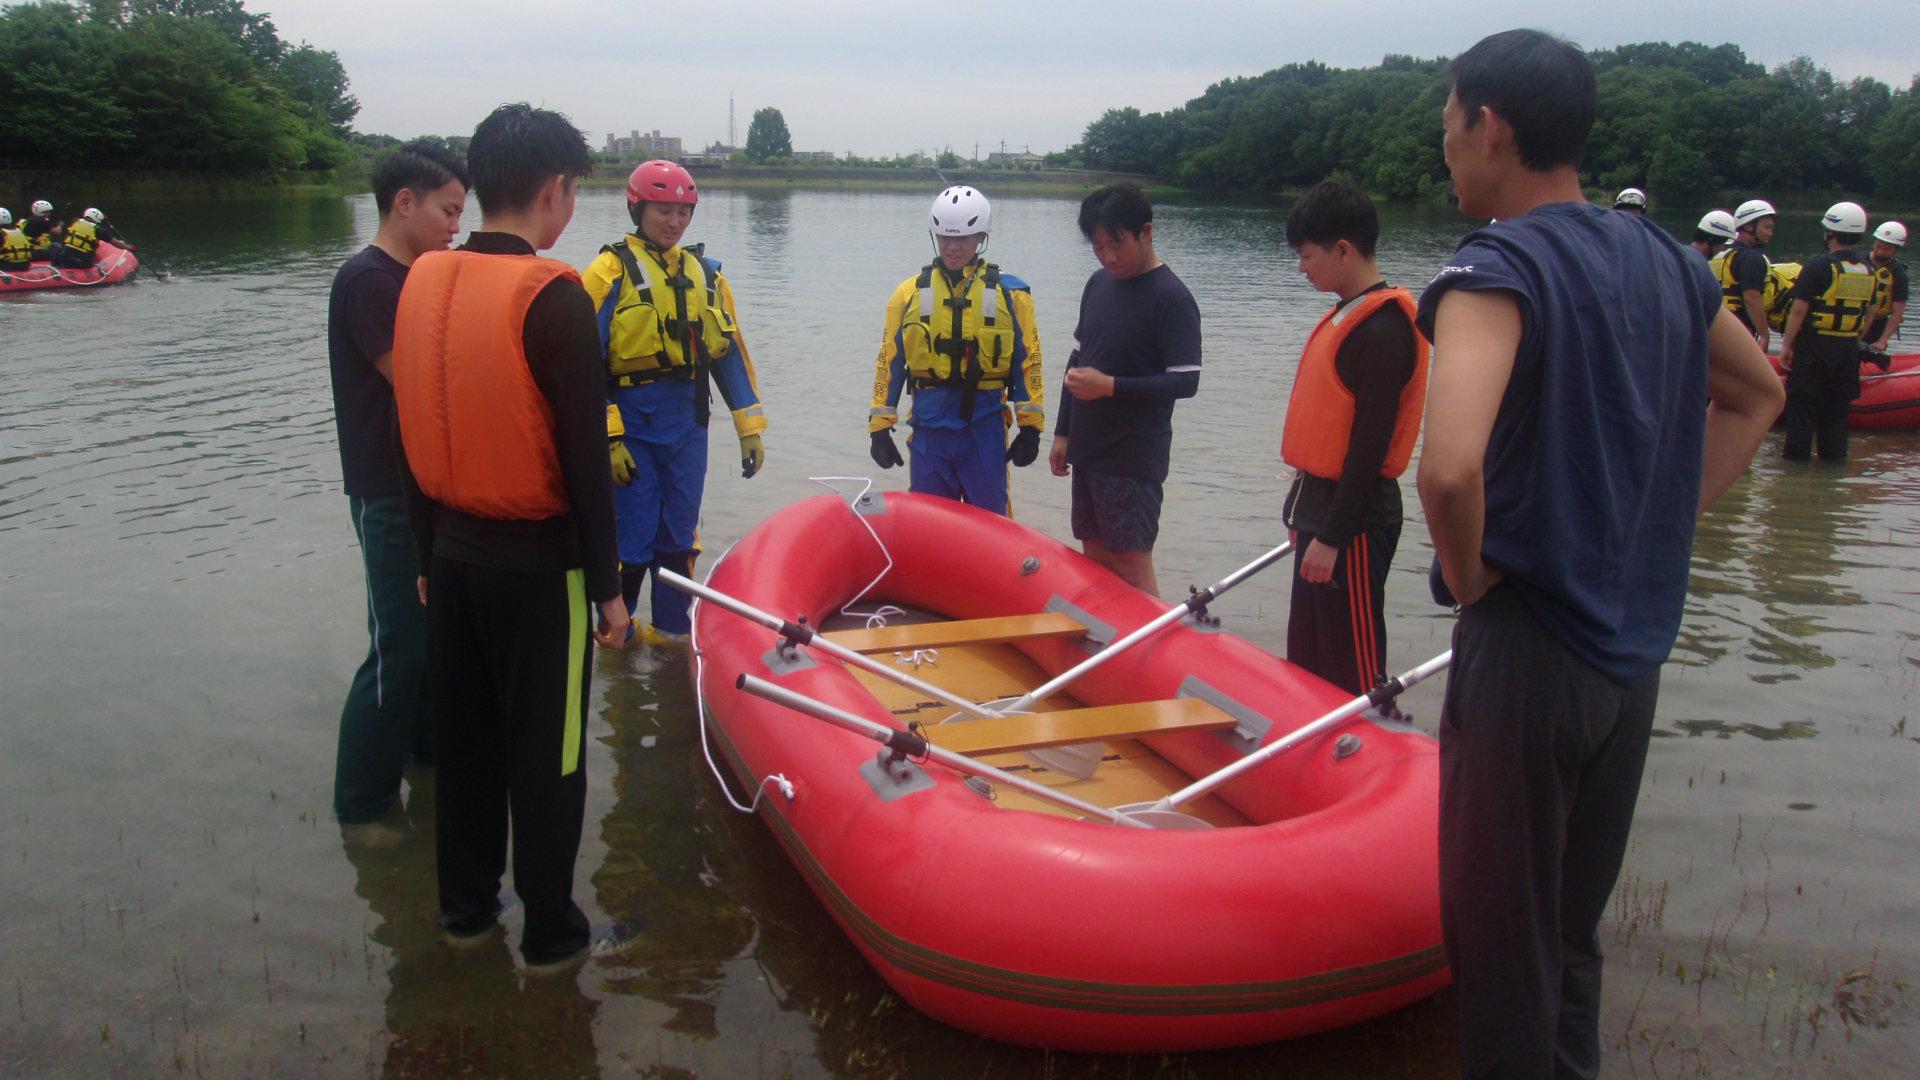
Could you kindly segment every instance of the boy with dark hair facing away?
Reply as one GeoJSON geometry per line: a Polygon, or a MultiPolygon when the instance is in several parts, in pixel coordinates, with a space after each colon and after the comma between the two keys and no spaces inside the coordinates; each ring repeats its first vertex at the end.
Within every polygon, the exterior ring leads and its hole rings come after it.
{"type": "Polygon", "coordinates": [[[1316,290],[1335,294],[1339,301],[1316,325],[1305,347],[1290,395],[1282,444],[1282,458],[1297,471],[1282,514],[1296,546],[1287,642],[1289,660],[1357,696],[1371,690],[1385,675],[1384,585],[1403,525],[1398,476],[1406,469],[1419,434],[1427,378],[1428,346],[1414,327],[1415,300],[1406,289],[1387,285],[1374,260],[1380,223],[1367,192],[1350,183],[1326,181],[1309,190],[1293,207],[1286,224],[1286,241],[1298,254],[1299,268],[1316,290]]]}
{"type": "Polygon", "coordinates": [[[1512,30],[1483,40],[1452,61],[1442,147],[1465,216],[1498,222],[1471,232],[1422,293],[1417,322],[1435,346],[1418,488],[1436,552],[1435,600],[1460,609],[1441,720],[1439,841],[1442,932],[1459,1000],[1465,1077],[1596,1077],[1600,1067],[1598,1019],[1602,957],[1596,932],[1621,866],[1649,741],[1661,667],[1676,639],[1685,603],[1695,520],[1744,470],[1782,406],[1780,383],[1704,264],[1660,229],[1586,202],[1576,165],[1595,116],[1596,76],[1580,49],[1535,30],[1512,30]]]}
{"type": "Polygon", "coordinates": [[[535,254],[554,245],[573,215],[578,180],[592,167],[585,136],[557,113],[518,104],[501,106],[477,126],[468,153],[482,224],[460,248],[417,259],[400,298],[395,345],[395,384],[419,556],[428,571],[418,584],[428,610],[429,688],[439,759],[436,850],[442,927],[455,939],[472,939],[494,929],[511,827],[515,889],[526,906],[521,956],[534,972],[555,970],[587,953],[590,926],[570,895],[585,801],[584,729],[591,657],[589,599],[599,606],[601,625],[591,638],[607,648],[621,648],[629,632],[628,612],[620,597],[605,419],[605,374],[592,304],[571,266],[535,254]]]}
{"type": "Polygon", "coordinates": [[[439,146],[418,141],[399,147],[376,167],[371,180],[379,223],[372,243],[343,263],[332,284],[328,317],[329,363],[344,485],[365,571],[370,648],[351,683],[340,717],[333,800],[335,816],[350,836],[378,841],[383,835],[372,823],[397,801],[407,757],[425,765],[433,756],[425,687],[426,613],[417,600],[415,583],[420,572],[407,519],[392,382],[392,354],[396,309],[409,268],[420,255],[445,249],[457,232],[470,180],[463,159],[439,146]]]}
{"type": "Polygon", "coordinates": [[[1072,475],[1071,529],[1088,555],[1143,592],[1158,594],[1152,559],[1170,456],[1171,418],[1175,401],[1197,393],[1201,356],[1200,315],[1190,291],[1153,252],[1152,206],[1134,184],[1118,183],[1093,191],[1081,203],[1078,223],[1101,265],[1085,285],[1049,460],[1054,475],[1072,475]]]}

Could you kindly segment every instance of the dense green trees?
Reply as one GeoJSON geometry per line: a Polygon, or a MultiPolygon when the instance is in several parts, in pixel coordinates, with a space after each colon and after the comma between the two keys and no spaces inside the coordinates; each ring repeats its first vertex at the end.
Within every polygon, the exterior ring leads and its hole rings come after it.
{"type": "Polygon", "coordinates": [[[265,16],[248,13],[239,0],[88,0],[84,5],[45,0],[6,8],[0,15],[0,98],[10,105],[0,112],[0,157],[53,165],[106,163],[121,166],[276,172],[329,169],[348,159],[350,125],[359,108],[337,55],[305,44],[287,47],[265,16]]]}
{"type": "MultiPolygon", "coordinates": [[[[1607,189],[1641,185],[1669,204],[1701,203],[1763,193],[1840,192],[1891,199],[1920,199],[1920,78],[1902,91],[1865,77],[1844,84],[1803,56],[1769,71],[1747,59],[1737,45],[1642,43],[1593,52],[1599,88],[1598,115],[1583,170],[1590,182],[1607,189]]],[[[1381,197],[1404,199],[1434,195],[1445,188],[1439,113],[1447,92],[1443,61],[1388,55],[1377,68],[1335,70],[1314,62],[1288,65],[1258,76],[1224,80],[1181,108],[1146,115],[1134,108],[1111,109],[1087,127],[1082,142],[1060,158],[1095,168],[1148,173],[1189,188],[1226,191],[1267,191],[1310,184],[1335,173],[1350,176],[1381,197]]]]}
{"type": "Polygon", "coordinates": [[[744,151],[748,162],[759,164],[778,158],[790,157],[792,153],[791,137],[783,115],[779,109],[771,106],[757,109],[751,119],[744,151]]]}

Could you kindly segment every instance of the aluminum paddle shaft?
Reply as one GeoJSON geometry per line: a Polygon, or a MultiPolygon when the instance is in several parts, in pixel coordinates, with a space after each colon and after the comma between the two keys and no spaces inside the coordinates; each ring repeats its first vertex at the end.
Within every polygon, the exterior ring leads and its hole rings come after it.
{"type": "Polygon", "coordinates": [[[670,570],[657,567],[656,576],[674,588],[773,630],[790,643],[823,651],[839,659],[919,692],[977,718],[988,718],[998,715],[974,702],[833,642],[810,627],[784,620],[670,570]]]}
{"type": "Polygon", "coordinates": [[[1198,614],[1214,599],[1289,553],[1294,545],[1290,541],[1284,542],[1210,587],[1192,594],[1186,601],[1170,609],[1057,677],[998,710],[999,714],[1010,715],[1029,709],[1130,648],[1190,614],[1198,614]]]}
{"type": "Polygon", "coordinates": [[[1371,707],[1393,701],[1400,693],[1445,669],[1452,658],[1449,650],[1323,716],[1241,760],[1199,779],[1189,786],[1143,808],[1166,810],[1212,791],[1297,745],[1320,734],[1371,707]]]}
{"type": "Polygon", "coordinates": [[[872,740],[907,757],[932,759],[957,772],[995,781],[1093,818],[1128,827],[1148,829],[1155,826],[1118,811],[1101,807],[936,746],[919,734],[883,725],[759,678],[743,673],[736,678],[736,686],[741,690],[872,740]]]}

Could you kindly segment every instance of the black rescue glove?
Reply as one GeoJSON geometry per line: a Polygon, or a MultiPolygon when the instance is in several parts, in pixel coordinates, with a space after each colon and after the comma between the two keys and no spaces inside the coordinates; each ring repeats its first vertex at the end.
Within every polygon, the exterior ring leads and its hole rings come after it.
{"type": "Polygon", "coordinates": [[[1005,453],[1006,460],[1015,466],[1025,468],[1037,459],[1040,432],[1038,428],[1022,426],[1005,453]]]}
{"type": "Polygon", "coordinates": [[[882,469],[892,468],[904,464],[904,459],[893,441],[891,428],[883,428],[870,434],[870,454],[875,463],[882,469]]]}

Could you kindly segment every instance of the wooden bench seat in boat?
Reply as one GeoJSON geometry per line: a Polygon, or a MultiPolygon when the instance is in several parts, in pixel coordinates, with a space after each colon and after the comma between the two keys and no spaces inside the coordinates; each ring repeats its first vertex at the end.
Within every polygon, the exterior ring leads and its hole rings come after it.
{"type": "Polygon", "coordinates": [[[1181,698],[992,718],[964,720],[925,726],[921,731],[939,747],[962,754],[981,755],[1194,730],[1214,730],[1234,727],[1238,721],[1212,704],[1196,698],[1181,698]]]}
{"type": "Polygon", "coordinates": [[[1064,613],[1046,612],[1038,614],[894,625],[868,629],[857,629],[826,632],[823,637],[852,651],[864,654],[969,645],[986,645],[1041,638],[1085,635],[1088,628],[1064,613]]]}

